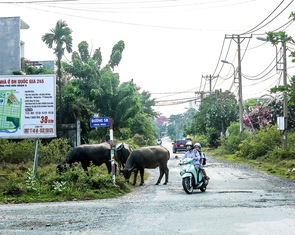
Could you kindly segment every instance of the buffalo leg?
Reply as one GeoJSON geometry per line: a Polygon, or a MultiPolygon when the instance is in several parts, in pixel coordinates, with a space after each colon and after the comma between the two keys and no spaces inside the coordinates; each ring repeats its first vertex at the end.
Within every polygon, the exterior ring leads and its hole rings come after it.
{"type": "Polygon", "coordinates": [[[165,186],[168,182],[169,174],[169,170],[167,166],[164,172],[165,172],[165,180],[164,184],[165,186]]]}
{"type": "Polygon", "coordinates": [[[137,180],[138,170],[135,170],[134,172],[134,176],[133,185],[135,185],[137,180]]]}
{"type": "Polygon", "coordinates": [[[140,172],[141,182],[139,186],[142,186],[144,183],[144,168],[139,170],[141,171],[140,172]]]}
{"type": "Polygon", "coordinates": [[[161,167],[160,169],[160,173],[157,183],[156,181],[156,185],[160,185],[159,184],[164,174],[164,171],[161,167]]]}
{"type": "Polygon", "coordinates": [[[105,163],[109,174],[111,173],[111,161],[109,161],[105,163]]]}

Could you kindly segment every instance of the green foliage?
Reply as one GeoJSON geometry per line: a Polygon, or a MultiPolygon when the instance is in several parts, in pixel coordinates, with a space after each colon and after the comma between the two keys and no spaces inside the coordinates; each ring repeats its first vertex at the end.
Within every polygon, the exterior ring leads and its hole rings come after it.
{"type": "Polygon", "coordinates": [[[65,190],[66,186],[66,182],[65,181],[57,182],[59,181],[54,181],[53,186],[53,190],[57,193],[55,194],[59,194],[61,193],[65,190]]]}
{"type": "Polygon", "coordinates": [[[115,66],[118,66],[122,58],[122,53],[125,48],[124,40],[123,42],[122,40],[120,41],[113,47],[109,62],[110,67],[111,67],[113,70],[115,66]]]}
{"type": "Polygon", "coordinates": [[[23,75],[22,71],[18,71],[20,70],[16,71],[13,71],[12,74],[15,75],[23,75]]]}
{"type": "Polygon", "coordinates": [[[36,178],[35,176],[32,168],[28,168],[27,172],[26,173],[26,177],[25,181],[26,185],[26,190],[29,191],[36,191],[37,189],[35,188],[36,182],[36,178]]]}
{"type": "Polygon", "coordinates": [[[43,74],[54,74],[54,69],[49,69],[42,67],[38,68],[34,66],[30,66],[29,64],[31,62],[27,60],[28,59],[22,58],[21,61],[21,69],[26,75],[43,74]]]}
{"type": "Polygon", "coordinates": [[[179,114],[175,115],[171,115],[169,119],[169,124],[167,128],[168,134],[172,140],[175,140],[180,138],[180,133],[183,129],[183,115],[179,114]]]}
{"type": "MultiPolygon", "coordinates": [[[[8,196],[13,196],[18,197],[22,195],[23,194],[23,190],[20,183],[18,183],[16,177],[14,173],[11,173],[8,178],[8,180],[7,184],[1,185],[0,190],[2,190],[3,194],[3,195],[8,196]]],[[[0,194],[1,196],[1,191],[0,194]]]]}
{"type": "MultiPolygon", "coordinates": [[[[27,139],[20,141],[15,141],[13,140],[9,141],[0,139],[0,162],[19,164],[22,163],[28,163],[34,160],[35,150],[35,145],[33,139],[27,139]]],[[[48,143],[42,143],[39,139],[38,146],[38,157],[40,165],[45,165],[51,163],[57,163],[64,159],[68,155],[72,148],[66,139],[54,139],[48,143]]]]}
{"type": "Polygon", "coordinates": [[[209,140],[208,135],[202,135],[204,134],[200,135],[194,136],[193,141],[195,144],[196,142],[200,143],[203,148],[208,146],[209,144],[209,140]]]}
{"type": "Polygon", "coordinates": [[[228,127],[228,131],[229,135],[227,136],[223,136],[221,139],[223,146],[227,151],[229,153],[235,153],[239,148],[238,149],[240,142],[241,144],[240,131],[240,124],[236,122],[237,123],[233,123],[228,127]]]}
{"type": "Polygon", "coordinates": [[[133,143],[138,146],[146,146],[147,144],[147,143],[144,136],[143,135],[135,134],[133,137],[133,143]]]}
{"type": "Polygon", "coordinates": [[[27,140],[19,141],[12,141],[14,140],[8,141],[4,141],[0,148],[0,162],[14,163],[18,163],[27,162],[34,159],[34,143],[32,139],[25,139],[27,140]]]}
{"type": "Polygon", "coordinates": [[[202,100],[199,110],[194,117],[193,125],[194,134],[207,134],[207,128],[214,128],[217,133],[221,133],[225,134],[225,132],[230,123],[238,119],[238,108],[236,99],[233,93],[228,91],[223,92],[217,92],[214,94],[210,95],[202,100]]]}
{"type": "Polygon", "coordinates": [[[43,144],[39,142],[38,149],[39,162],[41,165],[45,165],[51,163],[58,163],[65,159],[73,149],[70,145],[67,139],[61,138],[57,138],[59,139],[55,139],[51,140],[48,144],[43,144]]]}
{"type": "Polygon", "coordinates": [[[10,174],[8,180],[0,181],[0,202],[27,202],[71,200],[78,199],[82,200],[104,198],[117,196],[130,191],[132,186],[124,184],[125,180],[123,176],[116,176],[116,183],[114,186],[112,175],[107,174],[107,170],[104,166],[98,167],[91,165],[88,169],[88,176],[82,168],[80,164],[77,166],[71,168],[68,166],[67,170],[62,174],[57,174],[55,170],[57,165],[53,164],[44,167],[40,167],[36,176],[33,175],[32,169],[22,169],[12,166],[7,166],[6,171],[13,171],[14,173],[10,174]],[[21,188],[23,183],[25,183],[26,190],[25,191],[21,188]]]}
{"type": "Polygon", "coordinates": [[[89,47],[87,42],[83,41],[78,46],[79,50],[72,53],[72,63],[63,62],[62,66],[66,73],[68,73],[69,77],[73,77],[63,90],[63,108],[67,115],[63,118],[65,123],[75,123],[77,118],[80,118],[82,130],[81,136],[82,138],[82,143],[87,143],[92,140],[102,139],[106,134],[106,129],[102,130],[90,130],[89,123],[89,118],[95,114],[102,116],[107,116],[113,118],[113,129],[115,133],[121,133],[120,138],[128,139],[136,134],[145,135],[147,139],[154,138],[155,132],[154,127],[150,122],[150,118],[156,115],[152,108],[155,103],[154,99],[151,99],[151,93],[143,91],[140,95],[139,89],[133,82],[133,80],[120,84],[119,74],[113,72],[114,66],[119,65],[125,45],[123,41],[119,41],[113,48],[109,63],[105,66],[101,68],[102,57],[100,49],[96,49],[92,57],[89,52],[89,47]]]}
{"type": "Polygon", "coordinates": [[[247,136],[239,146],[239,151],[237,152],[237,156],[243,158],[256,159],[267,154],[269,150],[270,151],[271,151],[275,148],[280,146],[282,142],[282,137],[281,139],[280,133],[276,126],[268,126],[267,128],[259,131],[257,135],[258,136],[251,135],[253,136],[247,136]]]}

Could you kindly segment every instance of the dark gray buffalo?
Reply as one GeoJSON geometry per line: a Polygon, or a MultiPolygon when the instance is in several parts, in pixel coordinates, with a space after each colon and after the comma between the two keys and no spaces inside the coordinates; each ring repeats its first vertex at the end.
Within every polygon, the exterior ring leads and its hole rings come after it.
{"type": "Polygon", "coordinates": [[[132,151],[131,147],[127,144],[123,143],[118,143],[115,147],[115,159],[118,163],[119,170],[121,173],[122,167],[123,169],[125,168],[125,164],[128,158],[132,151]]]}
{"type": "Polygon", "coordinates": [[[141,180],[140,186],[144,184],[144,170],[145,168],[149,169],[153,169],[159,167],[160,175],[156,184],[157,185],[159,184],[164,174],[165,174],[165,180],[164,184],[168,183],[169,170],[167,166],[167,163],[170,157],[169,151],[165,148],[161,146],[150,146],[148,147],[144,147],[134,150],[130,155],[127,160],[126,165],[123,171],[122,171],[126,181],[129,181],[131,173],[134,172],[134,178],[133,185],[135,185],[138,172],[140,172],[141,180]]]}
{"type": "Polygon", "coordinates": [[[87,171],[87,167],[89,167],[91,162],[96,166],[99,166],[103,164],[103,163],[106,164],[107,169],[109,174],[111,171],[111,163],[110,159],[111,159],[110,145],[107,143],[102,143],[100,144],[94,144],[90,145],[84,144],[77,147],[71,152],[64,162],[63,162],[57,166],[58,171],[60,172],[64,169],[66,164],[70,164],[71,165],[76,162],[81,163],[82,166],[85,171],[87,171]]]}

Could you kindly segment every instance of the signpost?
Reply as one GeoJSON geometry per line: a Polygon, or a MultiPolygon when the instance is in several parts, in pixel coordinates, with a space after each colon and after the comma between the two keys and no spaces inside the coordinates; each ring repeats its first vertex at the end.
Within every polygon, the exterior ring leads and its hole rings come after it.
{"type": "Polygon", "coordinates": [[[111,154],[110,152],[111,158],[111,165],[113,182],[115,185],[115,160],[113,146],[113,122],[112,118],[106,117],[91,117],[90,120],[90,126],[91,128],[104,127],[110,127],[110,140],[111,154]]]}

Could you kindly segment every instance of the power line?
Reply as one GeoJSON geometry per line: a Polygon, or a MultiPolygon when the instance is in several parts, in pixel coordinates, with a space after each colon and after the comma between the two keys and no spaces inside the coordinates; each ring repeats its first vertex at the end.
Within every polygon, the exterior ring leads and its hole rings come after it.
{"type": "MultiPolygon", "coordinates": [[[[262,22],[261,22],[257,25],[251,29],[241,34],[242,35],[249,34],[259,30],[260,29],[268,24],[276,18],[276,17],[266,24],[258,29],[255,29],[258,27],[266,21],[277,9],[281,6],[284,1],[284,0],[268,15],[262,22]]],[[[292,0],[292,1],[287,7],[294,1],[292,0]]],[[[284,11],[286,9],[285,7],[284,11]]],[[[281,14],[281,13],[282,12],[278,13],[281,14]]]]}
{"type": "Polygon", "coordinates": [[[56,3],[73,2],[80,1],[78,0],[47,0],[41,1],[43,0],[39,1],[38,0],[34,1],[12,1],[6,2],[8,1],[0,2],[0,4],[25,4],[40,3],[56,3]]]}

